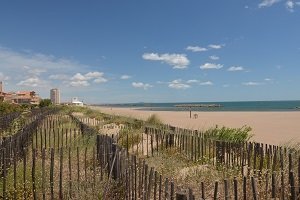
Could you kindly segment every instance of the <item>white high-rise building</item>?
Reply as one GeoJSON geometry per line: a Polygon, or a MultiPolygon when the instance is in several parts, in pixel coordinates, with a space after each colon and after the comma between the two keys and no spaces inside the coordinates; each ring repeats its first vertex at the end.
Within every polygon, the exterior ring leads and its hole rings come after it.
{"type": "Polygon", "coordinates": [[[52,104],[60,104],[60,93],[59,89],[55,88],[53,89],[51,89],[50,92],[50,97],[52,104]]]}

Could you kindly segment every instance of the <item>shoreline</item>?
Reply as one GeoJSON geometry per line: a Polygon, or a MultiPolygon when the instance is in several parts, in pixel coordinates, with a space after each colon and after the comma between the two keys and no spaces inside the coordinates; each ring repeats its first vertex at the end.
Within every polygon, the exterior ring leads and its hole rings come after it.
{"type": "Polygon", "coordinates": [[[273,144],[278,145],[293,142],[300,142],[300,125],[299,121],[300,117],[300,112],[290,111],[237,111],[211,111],[213,112],[205,111],[206,112],[198,111],[192,111],[192,117],[194,113],[198,114],[197,119],[193,118],[190,119],[189,111],[179,111],[181,112],[172,111],[138,110],[138,107],[130,108],[90,106],[88,106],[93,109],[98,110],[104,113],[131,117],[144,120],[153,114],[156,114],[164,123],[183,128],[205,130],[217,126],[224,126],[232,128],[240,128],[246,125],[252,128],[251,134],[255,135],[251,139],[251,140],[268,144],[273,144]]]}

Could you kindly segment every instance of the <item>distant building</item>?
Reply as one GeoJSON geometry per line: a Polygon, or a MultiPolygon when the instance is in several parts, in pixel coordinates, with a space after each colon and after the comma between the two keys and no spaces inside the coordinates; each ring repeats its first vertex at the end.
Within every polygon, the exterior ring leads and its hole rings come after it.
{"type": "Polygon", "coordinates": [[[25,104],[38,105],[40,101],[40,97],[37,95],[35,91],[18,91],[16,92],[11,92],[5,93],[4,97],[4,101],[11,103],[20,104],[25,104]]]}
{"type": "Polygon", "coordinates": [[[60,93],[59,89],[55,88],[56,89],[51,89],[50,92],[50,97],[52,104],[60,104],[60,93]]]}
{"type": "Polygon", "coordinates": [[[25,104],[38,105],[40,101],[40,97],[38,95],[35,91],[26,91],[8,92],[4,92],[3,86],[3,82],[1,80],[0,82],[0,102],[2,101],[14,104],[25,104]]]}
{"type": "Polygon", "coordinates": [[[79,106],[83,106],[83,102],[79,101],[77,97],[73,97],[71,103],[73,105],[79,106]]]}

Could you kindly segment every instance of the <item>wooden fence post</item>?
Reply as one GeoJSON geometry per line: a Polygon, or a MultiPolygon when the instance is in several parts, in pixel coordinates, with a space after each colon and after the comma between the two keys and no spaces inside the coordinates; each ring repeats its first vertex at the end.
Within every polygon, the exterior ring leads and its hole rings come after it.
{"type": "Polygon", "coordinates": [[[291,200],[296,200],[296,197],[295,184],[294,174],[291,170],[289,173],[290,186],[291,196],[291,200]]]}
{"type": "Polygon", "coordinates": [[[54,198],[54,148],[51,148],[50,168],[50,186],[51,196],[51,200],[55,199],[54,198]]]}
{"type": "Polygon", "coordinates": [[[216,200],[218,199],[218,181],[215,182],[214,193],[214,198],[213,196],[214,200],[216,200]]]}
{"type": "Polygon", "coordinates": [[[43,148],[42,153],[42,192],[43,200],[47,199],[46,198],[45,187],[45,148],[43,148]]]}
{"type": "Polygon", "coordinates": [[[259,199],[257,197],[257,190],[255,180],[255,179],[252,175],[251,180],[251,182],[253,195],[253,199],[255,200],[259,199]]]}
{"type": "Polygon", "coordinates": [[[32,185],[33,199],[35,200],[37,199],[36,194],[36,179],[35,175],[36,165],[36,149],[33,149],[32,156],[32,175],[31,173],[32,177],[32,185]]]}
{"type": "Polygon", "coordinates": [[[63,199],[63,188],[62,183],[63,185],[62,181],[63,177],[63,147],[61,147],[60,150],[60,161],[59,168],[60,166],[59,177],[59,199],[63,199]]]}
{"type": "Polygon", "coordinates": [[[176,200],[187,200],[187,195],[184,193],[176,193],[176,200]]]}
{"type": "Polygon", "coordinates": [[[2,187],[3,195],[3,199],[5,200],[7,198],[6,195],[6,183],[7,169],[7,165],[6,167],[7,162],[6,159],[7,161],[6,156],[6,149],[4,148],[2,152],[3,155],[1,155],[3,159],[3,164],[2,168],[3,166],[2,173],[2,183],[3,189],[2,187]]]}

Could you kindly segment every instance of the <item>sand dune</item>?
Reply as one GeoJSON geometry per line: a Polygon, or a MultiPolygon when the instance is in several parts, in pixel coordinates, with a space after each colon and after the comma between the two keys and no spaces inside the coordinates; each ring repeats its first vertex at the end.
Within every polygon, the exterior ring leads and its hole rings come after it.
{"type": "Polygon", "coordinates": [[[189,112],[156,111],[144,111],[128,108],[91,107],[94,109],[100,110],[105,113],[128,116],[140,119],[147,119],[152,114],[157,114],[164,123],[184,128],[205,130],[216,125],[237,128],[246,125],[250,126],[254,135],[253,140],[260,142],[271,144],[283,144],[287,142],[300,142],[300,112],[192,112],[198,114],[198,119],[190,119],[189,112]]]}

